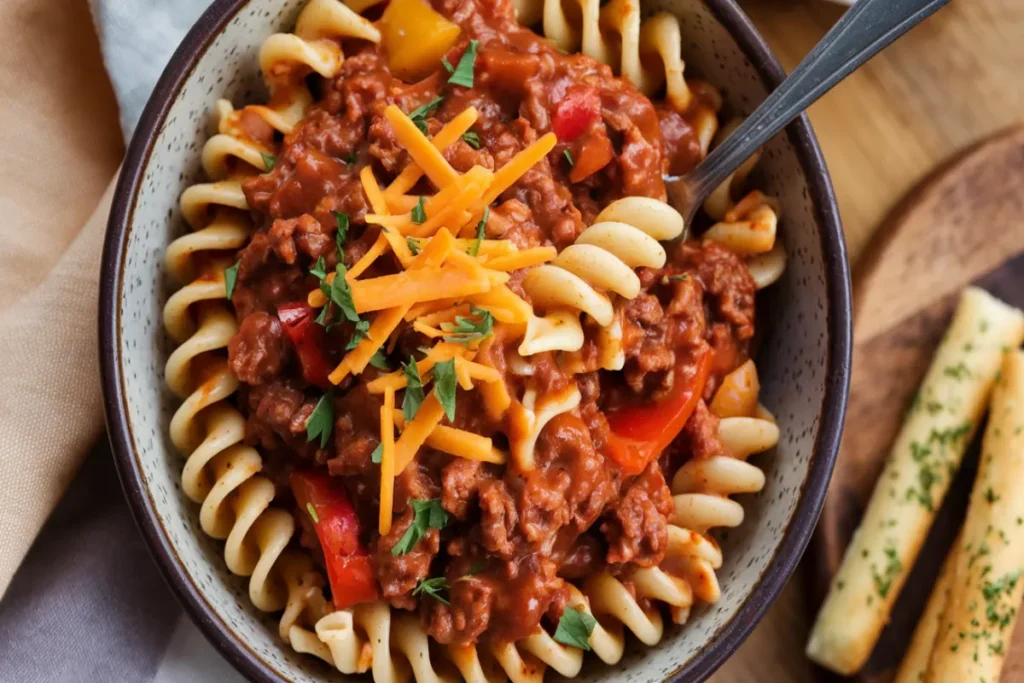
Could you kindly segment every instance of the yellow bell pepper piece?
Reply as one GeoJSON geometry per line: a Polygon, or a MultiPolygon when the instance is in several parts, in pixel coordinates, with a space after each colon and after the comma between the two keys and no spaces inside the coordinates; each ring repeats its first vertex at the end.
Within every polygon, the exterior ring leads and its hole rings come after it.
{"type": "Polygon", "coordinates": [[[380,20],[379,27],[387,54],[390,69],[395,76],[407,82],[413,82],[426,76],[438,67],[441,59],[455,43],[461,31],[460,27],[446,19],[423,0],[392,0],[380,20]]]}

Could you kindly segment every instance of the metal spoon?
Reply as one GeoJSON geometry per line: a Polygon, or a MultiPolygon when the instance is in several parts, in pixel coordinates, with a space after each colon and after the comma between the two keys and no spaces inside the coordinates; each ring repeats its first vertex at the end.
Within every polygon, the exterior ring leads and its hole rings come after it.
{"type": "Polygon", "coordinates": [[[669,201],[683,216],[688,230],[696,212],[708,195],[765,143],[838,82],[908,30],[951,0],[857,0],[854,4],[792,72],[737,129],[696,167],[681,177],[665,177],[669,201]]]}

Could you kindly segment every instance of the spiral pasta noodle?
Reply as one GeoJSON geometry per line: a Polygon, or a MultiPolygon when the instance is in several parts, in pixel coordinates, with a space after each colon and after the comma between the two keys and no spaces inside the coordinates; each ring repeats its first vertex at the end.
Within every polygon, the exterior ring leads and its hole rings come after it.
{"type": "Polygon", "coordinates": [[[277,34],[267,39],[260,52],[260,65],[272,96],[270,105],[234,110],[226,100],[218,102],[214,112],[217,133],[204,144],[201,163],[209,182],[192,185],[181,195],[181,212],[192,231],[170,243],[165,255],[167,272],[181,287],[168,299],[163,312],[164,327],[177,346],[166,363],[165,376],[169,389],[184,401],[171,418],[170,440],[186,457],[181,486],[188,497],[201,505],[200,524],[205,534],[225,542],[225,563],[232,573],[249,578],[249,597],[258,609],[269,612],[283,611],[280,625],[281,635],[286,641],[301,640],[301,623],[314,623],[330,611],[321,591],[323,581],[306,555],[285,550],[295,532],[295,521],[290,511],[272,506],[276,487],[260,473],[263,460],[255,449],[244,444],[245,418],[228,401],[240,384],[227,365],[226,347],[238,328],[227,298],[224,271],[233,253],[246,244],[252,229],[241,179],[267,169],[267,145],[248,136],[240,122],[243,113],[254,113],[282,134],[291,131],[313,99],[303,81],[310,69],[326,77],[336,73],[344,59],[336,38],[355,37],[373,40],[378,36],[373,26],[336,0],[312,0],[300,15],[295,34],[277,34]]]}
{"type": "MultiPolygon", "coordinates": [[[[723,244],[744,257],[758,289],[763,289],[777,281],[785,269],[786,255],[782,246],[776,239],[778,222],[781,214],[779,202],[757,190],[753,191],[736,201],[742,194],[745,183],[761,158],[762,151],[758,150],[712,192],[703,204],[704,213],[717,221],[705,234],[706,238],[723,244]]],[[[740,123],[741,119],[733,119],[720,130],[715,141],[716,145],[733,133],[740,123]]]]}
{"type": "MultiPolygon", "coordinates": [[[[566,311],[584,312],[605,330],[598,342],[602,345],[602,367],[609,370],[621,369],[624,358],[621,347],[621,321],[617,321],[611,295],[633,300],[641,291],[640,281],[633,269],[639,267],[661,268],[666,263],[666,253],[659,241],[674,239],[683,233],[683,218],[675,209],[661,201],[642,197],[627,197],[611,203],[596,217],[596,222],[581,233],[574,244],[565,249],[549,263],[530,269],[522,283],[535,307],[554,312],[558,322],[551,323],[551,315],[541,319],[557,329],[570,325],[574,333],[579,327],[577,316],[566,322],[566,311]]],[[[537,343],[546,336],[529,328],[518,353],[527,356],[545,350],[577,351],[582,344],[582,330],[571,339],[579,344],[537,343]]],[[[569,334],[563,330],[561,339],[569,339],[569,334]]]]}

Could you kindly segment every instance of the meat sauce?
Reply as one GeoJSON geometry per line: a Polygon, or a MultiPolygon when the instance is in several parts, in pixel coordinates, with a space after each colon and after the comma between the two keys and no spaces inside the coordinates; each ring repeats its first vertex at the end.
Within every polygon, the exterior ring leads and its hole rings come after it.
{"type": "MultiPolygon", "coordinates": [[[[615,407],[659,400],[702,354],[712,354],[712,373],[703,390],[707,401],[722,377],[747,357],[754,321],[754,282],[741,260],[719,245],[689,241],[667,246],[669,262],[662,270],[640,269],[642,293],[623,307],[625,371],[568,375],[550,353],[531,357],[535,383],[554,391],[575,381],[583,398],[579,409],[554,418],[541,433],[536,448],[537,469],[529,472],[457,458],[425,447],[396,480],[393,528],[381,538],[376,534],[380,473],[370,456],[379,443],[381,397],[368,392],[365,384],[382,373],[373,367],[335,389],[333,438],[325,447],[306,439],[305,424],[324,391],[306,382],[276,313],[279,306],[305,298],[319,283],[308,271],[319,257],[332,269],[337,261],[335,211],[351,220],[343,257],[349,267],[363,255],[379,234],[363,220],[369,208],[357,175],[368,164],[385,184],[410,162],[382,114],[390,103],[408,112],[437,97],[445,98],[425,122],[430,134],[472,104],[478,111],[479,149],[461,139],[443,154],[460,173],[477,164],[495,170],[548,130],[557,104],[582,89],[600,99],[600,114],[576,139],[559,145],[499,198],[492,209],[487,238],[511,240],[521,248],[540,245],[569,246],[607,203],[630,194],[665,199],[664,174],[686,172],[702,155],[689,115],[653,103],[601,63],[582,55],[564,55],[515,22],[511,0],[433,0],[434,8],[464,29],[448,60],[455,64],[471,38],[480,41],[473,89],[447,85],[443,68],[420,82],[407,84],[390,75],[384,47],[358,42],[345,43],[346,60],[337,78],[318,85],[318,100],[291,134],[280,141],[273,171],[246,179],[243,187],[258,228],[241,254],[233,298],[240,330],[229,346],[230,365],[242,383],[238,407],[247,415],[246,441],[261,448],[283,499],[288,500],[287,473],[298,467],[323,468],[344,487],[356,509],[381,595],[398,609],[418,610],[430,634],[440,643],[471,643],[484,634],[501,641],[525,637],[541,623],[555,623],[568,598],[567,583],[601,570],[620,573],[628,567],[656,565],[664,558],[672,500],[665,479],[688,457],[707,457],[721,451],[714,418],[701,401],[682,433],[659,458],[636,476],[626,476],[601,454],[610,434],[606,413],[615,407]],[[410,552],[394,556],[391,551],[414,519],[409,500],[439,499],[452,520],[443,530],[430,528],[410,552]],[[413,592],[420,580],[444,575],[448,604],[413,592]]],[[[505,442],[512,425],[491,422],[474,393],[459,391],[454,425],[505,442]]],[[[523,382],[506,367],[505,353],[519,341],[499,338],[488,350],[490,362],[502,372],[514,396],[523,382]]],[[[324,347],[330,363],[339,362],[353,329],[344,323],[327,330],[324,347]]],[[[393,368],[427,340],[407,329],[388,361],[393,368]]],[[[252,138],[272,142],[272,133],[260,119],[241,121],[252,138]]],[[[365,276],[385,274],[396,265],[381,257],[365,276]]],[[[306,519],[300,542],[320,552],[306,519]]],[[[589,335],[581,356],[597,354],[589,335]]],[[[519,273],[509,283],[522,296],[519,273]]],[[[425,184],[412,193],[434,191],[425,184]]]]}

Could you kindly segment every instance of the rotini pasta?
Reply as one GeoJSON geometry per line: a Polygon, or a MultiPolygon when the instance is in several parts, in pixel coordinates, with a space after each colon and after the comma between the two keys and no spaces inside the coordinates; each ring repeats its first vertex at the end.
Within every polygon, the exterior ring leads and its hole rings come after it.
{"type": "Polygon", "coordinates": [[[567,320],[565,310],[587,313],[601,328],[610,328],[602,337],[603,369],[618,370],[624,359],[619,351],[621,332],[609,293],[633,300],[641,291],[640,280],[634,271],[637,267],[660,268],[666,264],[666,253],[659,240],[673,240],[683,233],[683,217],[671,207],[660,201],[638,197],[629,197],[612,203],[597,216],[596,222],[581,233],[574,244],[563,250],[551,263],[529,270],[522,284],[536,308],[553,311],[551,315],[531,323],[537,327],[530,329],[518,352],[524,356],[547,350],[577,351],[582,346],[583,336],[577,320],[567,320]]]}
{"type": "Polygon", "coordinates": [[[270,36],[260,49],[260,68],[271,96],[267,105],[215,104],[215,131],[201,152],[206,181],[186,189],[180,206],[191,231],[168,246],[167,271],[181,286],[166,303],[163,323],[178,347],[166,363],[166,383],[184,401],[170,422],[171,441],[186,457],[182,490],[198,504],[202,531],[224,542],[227,569],[249,579],[249,597],[259,610],[280,613],[279,636],[297,652],[313,655],[344,674],[370,674],[375,682],[540,683],[548,668],[567,678],[579,674],[587,649],[608,665],[620,662],[628,635],[654,646],[665,634],[664,615],[682,625],[696,604],[717,601],[722,555],[711,530],[740,524],[744,509],[730,496],[760,491],[765,475],[746,459],[776,444],[780,431],[759,399],[759,383],[740,318],[753,323],[751,272],[758,287],[778,279],[785,257],[776,243],[778,207],[758,192],[731,203],[749,168],[730,179],[721,220],[705,235],[728,249],[687,238],[681,215],[658,198],[631,195],[623,177],[647,177],[652,197],[664,196],[662,169],[697,158],[668,159],[658,137],[621,114],[662,90],[673,111],[688,118],[704,155],[717,128],[718,94],[684,80],[679,22],[665,13],[640,21],[639,7],[625,2],[519,3],[520,21],[541,21],[553,45],[607,62],[640,92],[616,78],[595,86],[593,61],[566,66],[566,97],[523,115],[519,102],[525,81],[550,82],[549,65],[565,58],[517,24],[500,2],[477,0],[456,13],[446,0],[406,7],[391,0],[376,24],[360,15],[382,1],[311,0],[292,33],[270,36]],[[743,364],[713,371],[710,359],[724,332],[743,364]],[[657,456],[671,444],[692,456],[676,470],[664,471],[657,456]],[[739,302],[729,322],[704,300],[725,295],[739,302]],[[607,135],[610,125],[627,145],[644,145],[649,154],[618,154],[607,135]],[[708,406],[701,398],[708,381],[720,387],[708,406]],[[574,561],[580,580],[567,581],[561,571],[574,561]],[[414,86],[399,75],[437,74],[414,86]],[[619,104],[602,104],[601,88],[610,88],[619,104]],[[715,278],[701,275],[714,258],[715,278]]]}
{"type": "Polygon", "coordinates": [[[201,163],[210,182],[191,186],[181,197],[181,212],[193,232],[173,241],[165,255],[167,271],[177,283],[186,283],[170,297],[164,309],[164,327],[178,345],[164,369],[169,388],[184,400],[171,419],[171,441],[187,458],[181,479],[184,492],[201,506],[200,524],[206,534],[225,541],[225,563],[234,574],[249,577],[249,597],[257,608],[270,612],[283,611],[281,636],[289,641],[294,623],[315,605],[323,611],[325,603],[314,585],[319,582],[307,557],[285,551],[295,532],[295,519],[289,511],[271,506],[276,487],[259,473],[263,462],[257,450],[244,444],[245,417],[227,401],[240,384],[229,368],[225,351],[238,329],[226,295],[225,268],[233,251],[243,246],[250,236],[249,208],[240,179],[267,169],[267,149],[244,131],[240,116],[251,111],[281,133],[290,132],[313,100],[303,81],[308,66],[324,76],[334,75],[343,59],[336,38],[352,36],[372,40],[377,30],[336,0],[313,0],[300,16],[296,34],[278,34],[266,40],[259,59],[276,106],[253,106],[237,112],[225,101],[218,102],[215,111],[216,134],[205,143],[201,163]]]}

